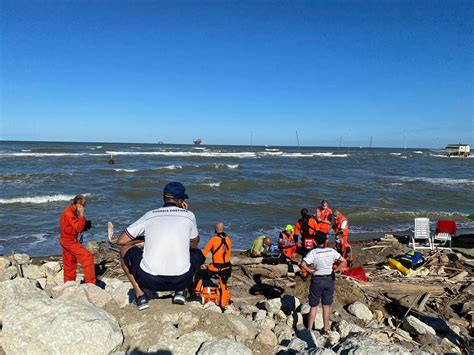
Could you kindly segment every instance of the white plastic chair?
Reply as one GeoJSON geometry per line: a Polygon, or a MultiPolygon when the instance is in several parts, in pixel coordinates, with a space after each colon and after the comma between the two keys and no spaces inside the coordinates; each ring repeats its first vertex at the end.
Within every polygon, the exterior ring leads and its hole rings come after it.
{"type": "Polygon", "coordinates": [[[433,240],[432,242],[433,246],[435,249],[439,249],[452,250],[452,235],[449,233],[442,232],[444,233],[439,233],[433,236],[433,240]],[[449,247],[446,247],[446,245],[449,241],[449,247]]]}
{"type": "Polygon", "coordinates": [[[429,218],[415,218],[415,227],[414,234],[412,238],[412,244],[413,250],[420,249],[428,249],[433,250],[433,244],[431,236],[429,222],[429,218]]]}

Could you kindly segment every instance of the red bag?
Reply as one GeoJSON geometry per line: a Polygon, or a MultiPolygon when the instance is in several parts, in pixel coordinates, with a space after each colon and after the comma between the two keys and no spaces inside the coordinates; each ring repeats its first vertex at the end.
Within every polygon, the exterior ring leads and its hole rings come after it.
{"type": "Polygon", "coordinates": [[[362,266],[358,266],[358,267],[351,268],[344,271],[343,274],[344,275],[355,279],[362,282],[367,282],[369,281],[364,269],[362,266]]]}

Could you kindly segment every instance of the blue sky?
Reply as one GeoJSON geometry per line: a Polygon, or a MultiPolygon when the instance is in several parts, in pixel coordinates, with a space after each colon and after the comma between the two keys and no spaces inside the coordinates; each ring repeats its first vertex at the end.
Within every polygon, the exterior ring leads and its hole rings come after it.
{"type": "Polygon", "coordinates": [[[0,140],[34,140],[144,142],[190,143],[193,137],[201,137],[206,144],[249,144],[252,131],[254,144],[296,145],[296,129],[303,145],[338,146],[341,135],[344,145],[367,145],[371,135],[375,146],[403,146],[405,133],[408,147],[440,147],[448,143],[473,142],[473,1],[193,1],[44,1],[2,0],[0,13],[1,43],[1,101],[0,140]]]}

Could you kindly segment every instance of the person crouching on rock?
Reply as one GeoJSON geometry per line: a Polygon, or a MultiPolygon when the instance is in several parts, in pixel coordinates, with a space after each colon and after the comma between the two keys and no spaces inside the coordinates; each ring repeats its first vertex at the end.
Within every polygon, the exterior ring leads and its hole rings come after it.
{"type": "Polygon", "coordinates": [[[208,279],[214,274],[218,274],[221,278],[224,284],[227,284],[227,280],[230,278],[232,265],[230,261],[232,243],[230,237],[225,232],[225,226],[223,222],[220,222],[215,225],[215,235],[209,241],[203,251],[204,258],[210,251],[212,254],[212,261],[209,266],[201,265],[201,273],[202,277],[208,279]]]}
{"type": "Polygon", "coordinates": [[[318,231],[316,234],[316,248],[311,251],[303,260],[302,267],[310,273],[312,277],[309,293],[309,304],[311,308],[308,316],[307,329],[312,330],[314,323],[318,306],[320,302],[322,303],[324,328],[323,329],[323,334],[327,334],[329,330],[329,323],[335,288],[335,276],[333,272],[333,264],[337,263],[337,267],[334,271],[341,272],[346,261],[336,250],[326,247],[326,234],[318,231]]]}
{"type": "Polygon", "coordinates": [[[77,274],[77,261],[82,267],[86,283],[96,284],[96,279],[95,268],[93,255],[85,248],[81,244],[78,240],[79,234],[91,228],[91,222],[86,220],[84,213],[86,205],[86,198],[82,195],[76,195],[72,202],[62,213],[60,217],[60,244],[62,249],[64,278],[64,282],[75,281],[77,274]]]}
{"type": "Polygon", "coordinates": [[[118,243],[121,247],[120,255],[123,269],[133,286],[136,296],[136,301],[139,311],[148,308],[148,300],[143,290],[148,289],[154,292],[159,291],[175,291],[172,303],[185,304],[186,300],[186,290],[193,286],[195,275],[205,260],[201,250],[197,249],[200,238],[198,233],[195,215],[189,210],[185,199],[189,198],[185,192],[185,188],[180,182],[171,182],[164,187],[163,196],[164,203],[163,207],[150,211],[124,230],[118,239],[118,243]],[[144,238],[144,251],[135,245],[140,243],[144,238]]]}

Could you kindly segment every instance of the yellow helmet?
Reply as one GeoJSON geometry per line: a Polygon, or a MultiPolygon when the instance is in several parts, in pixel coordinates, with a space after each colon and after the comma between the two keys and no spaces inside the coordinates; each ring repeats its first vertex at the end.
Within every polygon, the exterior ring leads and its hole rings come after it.
{"type": "Polygon", "coordinates": [[[286,225],[285,230],[285,232],[289,233],[293,233],[294,229],[292,225],[291,224],[287,224],[289,225],[286,225]]]}

